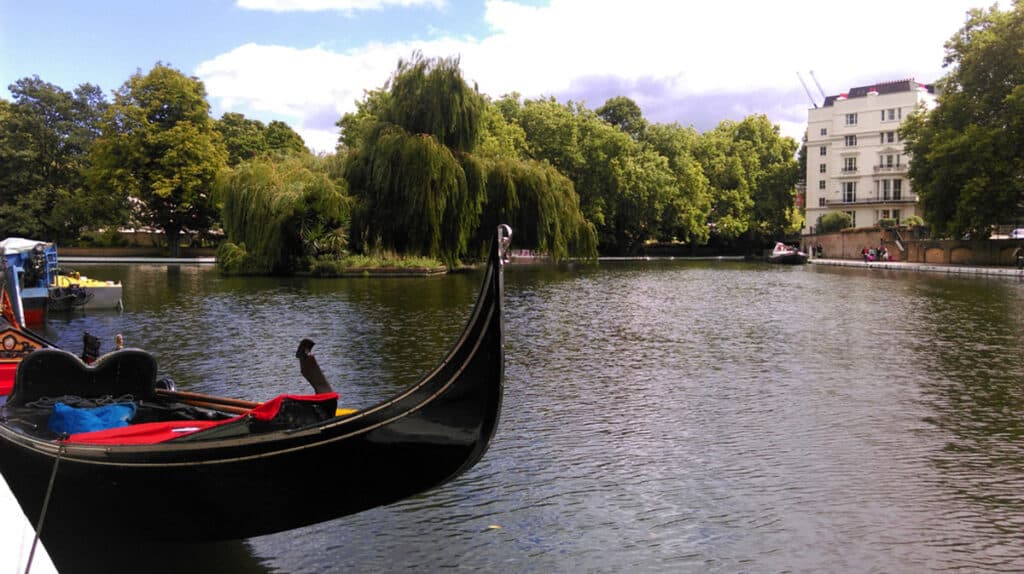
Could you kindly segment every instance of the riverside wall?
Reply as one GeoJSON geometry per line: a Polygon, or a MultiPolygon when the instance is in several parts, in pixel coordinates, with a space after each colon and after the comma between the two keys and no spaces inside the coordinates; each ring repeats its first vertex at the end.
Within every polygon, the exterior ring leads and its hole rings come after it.
{"type": "Polygon", "coordinates": [[[942,240],[911,237],[907,230],[868,228],[856,228],[833,233],[808,235],[801,237],[801,248],[810,253],[813,246],[821,245],[823,258],[850,260],[860,260],[862,248],[885,246],[893,261],[937,265],[992,266],[1014,266],[1016,249],[1024,249],[1024,240],[1010,239],[964,240],[942,240]]]}
{"type": "MultiPolygon", "coordinates": [[[[135,258],[146,257],[159,258],[168,256],[168,251],[166,247],[59,247],[59,254],[60,258],[69,257],[91,257],[115,259],[122,258],[135,258]]],[[[178,257],[185,259],[215,257],[217,248],[189,248],[181,247],[178,257]]]]}

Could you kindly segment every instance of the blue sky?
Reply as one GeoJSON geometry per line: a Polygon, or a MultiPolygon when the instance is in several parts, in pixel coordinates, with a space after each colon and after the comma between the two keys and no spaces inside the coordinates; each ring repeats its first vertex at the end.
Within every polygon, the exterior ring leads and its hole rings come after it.
{"type": "Polygon", "coordinates": [[[812,69],[828,95],[856,86],[911,77],[927,83],[942,76],[943,43],[959,29],[969,8],[991,5],[991,0],[863,0],[853,3],[801,0],[770,2],[762,0],[629,0],[174,0],[166,3],[141,0],[0,0],[0,82],[4,88],[20,78],[35,75],[68,91],[87,81],[112,93],[139,69],[145,74],[159,60],[204,81],[215,118],[229,110],[267,122],[275,119],[289,122],[315,151],[330,151],[338,138],[334,122],[368,91],[383,86],[399,60],[420,49],[426,56],[459,56],[464,76],[493,98],[515,90],[528,98],[550,96],[581,101],[593,109],[617,94],[633,98],[652,122],[677,122],[706,131],[720,121],[763,112],[788,135],[800,138],[810,102],[796,75],[800,71],[817,101],[822,99],[808,73],[812,69]]]}

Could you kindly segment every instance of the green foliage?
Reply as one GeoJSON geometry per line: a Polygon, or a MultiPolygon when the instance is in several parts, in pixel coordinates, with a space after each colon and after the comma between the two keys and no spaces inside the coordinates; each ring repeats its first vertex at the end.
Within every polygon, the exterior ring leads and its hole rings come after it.
{"type": "Polygon", "coordinates": [[[412,134],[428,134],[445,147],[458,152],[472,152],[478,142],[484,105],[484,100],[475,87],[470,87],[463,79],[457,58],[428,59],[417,53],[409,60],[400,60],[396,71],[390,82],[390,99],[387,106],[381,109],[380,121],[396,124],[412,134]]]}
{"type": "MultiPolygon", "coordinates": [[[[580,146],[581,139],[573,105],[559,105],[554,98],[536,100],[527,100],[517,112],[509,110],[504,113],[515,114],[521,127],[526,135],[528,158],[547,161],[562,173],[572,178],[586,165],[580,146]]],[[[507,101],[503,103],[505,108],[510,108],[511,102],[507,101]]],[[[587,217],[594,220],[588,212],[587,217]]]]}
{"type": "Polygon", "coordinates": [[[844,212],[829,212],[817,218],[816,233],[832,233],[843,229],[852,227],[853,223],[850,215],[844,212]]]}
{"type": "Polygon", "coordinates": [[[1024,0],[1015,0],[1010,11],[1000,11],[997,7],[969,10],[967,23],[946,44],[945,65],[951,66],[951,72],[941,80],[937,107],[933,111],[920,110],[905,121],[899,134],[913,158],[908,172],[914,188],[920,197],[925,218],[936,235],[958,237],[966,233],[986,235],[991,225],[1024,214],[1024,96],[1024,52],[1021,48],[1021,39],[1024,35],[1024,0]]]}
{"type": "Polygon", "coordinates": [[[699,142],[700,136],[693,127],[685,128],[677,124],[656,124],[646,127],[643,142],[666,159],[675,178],[674,191],[667,201],[661,217],[659,240],[704,243],[709,239],[708,221],[712,203],[708,180],[694,154],[699,142]]]}
{"type": "Polygon", "coordinates": [[[184,229],[204,234],[210,230],[216,218],[217,210],[211,199],[211,190],[217,174],[227,161],[227,154],[211,119],[203,85],[199,80],[185,76],[178,71],[158,63],[148,74],[135,73],[119,90],[105,117],[101,136],[92,147],[90,156],[93,164],[89,177],[94,188],[110,189],[122,196],[130,195],[141,201],[141,207],[136,215],[143,223],[162,228],[166,234],[171,256],[176,256],[179,250],[179,237],[184,229]]]}
{"type": "Polygon", "coordinates": [[[93,190],[86,186],[84,172],[89,166],[88,151],[97,134],[101,116],[108,105],[98,87],[86,83],[69,93],[36,77],[20,79],[8,88],[14,97],[12,104],[4,101],[0,111],[0,237],[13,235],[65,242],[76,239],[83,229],[91,225],[116,225],[125,219],[124,197],[102,189],[93,190]]]}
{"type": "Polygon", "coordinates": [[[487,100],[482,117],[483,124],[481,140],[475,151],[478,156],[490,158],[522,159],[526,157],[527,143],[526,134],[516,120],[510,120],[505,117],[496,103],[487,100]]]}
{"type": "Polygon", "coordinates": [[[273,120],[267,125],[265,136],[268,150],[277,155],[301,155],[310,153],[300,135],[291,128],[287,123],[277,120],[273,120]]]}
{"type": "Polygon", "coordinates": [[[224,274],[248,274],[257,271],[247,266],[249,261],[248,254],[245,244],[236,244],[226,240],[219,245],[216,254],[216,259],[218,267],[224,274]]]}
{"type": "Polygon", "coordinates": [[[400,256],[390,252],[377,255],[348,255],[340,259],[317,258],[311,264],[310,273],[315,276],[327,277],[358,273],[406,271],[413,273],[430,273],[441,272],[445,270],[445,265],[437,259],[413,256],[400,256]]]}
{"type": "Polygon", "coordinates": [[[617,96],[607,100],[604,105],[595,110],[596,114],[602,119],[635,139],[641,139],[648,123],[643,117],[641,109],[632,99],[622,96],[617,96]]]}
{"type": "Polygon", "coordinates": [[[374,90],[366,93],[364,100],[356,102],[356,112],[344,114],[335,125],[340,128],[341,132],[337,149],[339,153],[348,150],[360,149],[366,142],[376,125],[380,120],[378,116],[387,105],[390,100],[390,93],[383,90],[374,90]]]}
{"type": "Polygon", "coordinates": [[[376,246],[402,253],[438,258],[453,266],[467,251],[469,239],[477,229],[484,198],[482,164],[470,154],[480,138],[484,99],[464,82],[455,59],[426,60],[416,54],[411,62],[401,61],[390,83],[389,96],[373,98],[362,110],[362,119],[349,116],[342,122],[356,131],[351,141],[360,145],[351,152],[344,174],[358,203],[352,214],[352,238],[355,248],[365,252],[376,246]]]}
{"type": "Polygon", "coordinates": [[[239,163],[259,157],[267,153],[269,149],[266,136],[266,128],[263,123],[257,120],[247,119],[243,114],[230,112],[224,114],[215,125],[216,129],[220,133],[228,154],[227,162],[229,166],[237,166],[239,163]]]}
{"type": "Polygon", "coordinates": [[[310,153],[300,136],[286,123],[275,120],[265,126],[261,121],[248,119],[238,113],[226,113],[214,125],[220,134],[228,154],[228,166],[235,166],[242,162],[270,155],[278,156],[301,155],[310,153]]]}
{"type": "Polygon", "coordinates": [[[127,246],[129,242],[120,232],[117,227],[110,227],[98,230],[92,230],[83,232],[80,243],[84,245],[89,245],[97,247],[120,247],[127,246]]]}
{"type": "Polygon", "coordinates": [[[896,226],[897,222],[896,218],[880,218],[877,223],[878,227],[884,229],[888,229],[896,226]]]}
{"type": "Polygon", "coordinates": [[[697,155],[711,186],[714,203],[710,218],[724,237],[733,238],[746,233],[755,241],[770,242],[800,228],[800,216],[795,206],[796,183],[800,177],[799,166],[796,156],[798,145],[792,138],[782,137],[777,126],[773,126],[765,115],[752,115],[739,122],[724,121],[703,137],[697,155]]]}
{"type": "Polygon", "coordinates": [[[912,215],[902,220],[902,224],[908,227],[920,227],[924,225],[924,220],[920,216],[912,215]]]}
{"type": "Polygon", "coordinates": [[[346,170],[346,178],[353,193],[360,200],[352,216],[353,243],[365,253],[373,244],[398,252],[438,257],[451,264],[466,250],[465,239],[476,227],[474,218],[479,217],[483,193],[481,188],[470,189],[463,167],[452,152],[431,136],[410,134],[398,126],[381,123],[371,136],[372,146],[368,145],[353,156],[346,170]],[[467,229],[459,224],[473,218],[475,223],[467,229]],[[445,220],[454,216],[458,221],[445,220]]]}
{"type": "Polygon", "coordinates": [[[235,170],[223,172],[217,183],[217,198],[222,206],[222,217],[225,235],[234,248],[221,247],[227,260],[222,263],[218,254],[218,262],[226,272],[265,273],[281,274],[293,272],[306,266],[310,258],[339,258],[345,255],[346,243],[341,227],[349,216],[350,202],[341,187],[327,175],[327,160],[308,155],[290,157],[279,160],[261,159],[243,163],[235,170]]]}
{"type": "Polygon", "coordinates": [[[548,164],[535,161],[519,161],[507,159],[496,159],[489,162],[486,171],[487,202],[480,229],[484,239],[489,239],[498,224],[509,223],[515,231],[517,246],[535,249],[547,253],[556,261],[574,255],[586,258],[595,258],[597,254],[597,239],[594,227],[583,217],[572,182],[548,164]]]}

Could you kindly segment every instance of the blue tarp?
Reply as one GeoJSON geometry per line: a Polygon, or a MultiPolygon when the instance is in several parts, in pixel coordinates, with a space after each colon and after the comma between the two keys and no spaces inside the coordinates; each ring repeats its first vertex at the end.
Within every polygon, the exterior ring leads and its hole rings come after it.
{"type": "Polygon", "coordinates": [[[59,402],[54,405],[48,424],[50,430],[56,433],[64,433],[71,434],[95,431],[127,426],[136,413],[136,407],[134,403],[119,403],[91,408],[76,408],[59,402]]]}

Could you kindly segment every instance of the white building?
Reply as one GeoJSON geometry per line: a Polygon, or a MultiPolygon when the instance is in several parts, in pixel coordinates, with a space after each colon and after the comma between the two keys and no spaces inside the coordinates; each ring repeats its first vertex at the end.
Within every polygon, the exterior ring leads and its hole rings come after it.
{"type": "Polygon", "coordinates": [[[922,103],[931,108],[935,102],[935,86],[917,83],[913,78],[853,88],[847,93],[827,97],[822,106],[808,111],[806,195],[806,223],[803,234],[814,233],[819,217],[832,211],[842,211],[851,215],[855,227],[873,226],[881,219],[903,220],[912,215],[918,215],[918,201],[907,176],[909,161],[897,134],[900,124],[922,103]]]}

